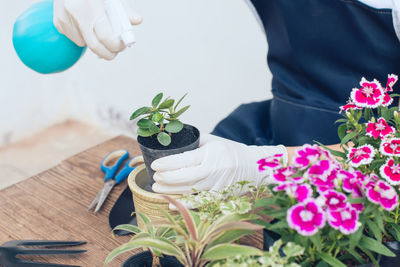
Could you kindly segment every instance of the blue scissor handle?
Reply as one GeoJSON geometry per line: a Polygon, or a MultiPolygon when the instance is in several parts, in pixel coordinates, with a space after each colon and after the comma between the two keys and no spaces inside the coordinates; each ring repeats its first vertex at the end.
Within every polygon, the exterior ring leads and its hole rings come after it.
{"type": "Polygon", "coordinates": [[[144,163],[143,158],[140,154],[140,156],[136,156],[134,157],[129,161],[126,164],[118,173],[115,178],[117,184],[118,184],[127,178],[131,172],[135,169],[135,165],[140,163],[144,163]]]}
{"type": "Polygon", "coordinates": [[[120,149],[122,150],[117,150],[110,153],[105,157],[101,163],[101,169],[105,174],[104,182],[105,181],[114,178],[115,175],[118,169],[123,162],[128,158],[129,158],[129,152],[126,150],[120,149]],[[110,161],[116,159],[118,160],[112,165],[107,165],[110,161]]]}

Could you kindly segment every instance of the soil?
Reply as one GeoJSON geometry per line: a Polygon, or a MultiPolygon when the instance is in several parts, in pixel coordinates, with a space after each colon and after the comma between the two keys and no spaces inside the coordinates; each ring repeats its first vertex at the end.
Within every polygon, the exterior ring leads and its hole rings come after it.
{"type": "Polygon", "coordinates": [[[161,145],[158,141],[156,135],[149,137],[144,137],[138,136],[137,141],[145,147],[157,150],[167,150],[179,148],[184,147],[193,143],[198,137],[198,132],[194,130],[191,126],[185,125],[183,129],[179,132],[177,133],[171,134],[171,141],[170,145],[166,146],[161,145]]]}

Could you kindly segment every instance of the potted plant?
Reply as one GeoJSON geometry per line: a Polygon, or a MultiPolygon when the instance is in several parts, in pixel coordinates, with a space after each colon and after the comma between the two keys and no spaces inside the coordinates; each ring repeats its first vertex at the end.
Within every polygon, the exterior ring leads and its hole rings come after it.
{"type": "Polygon", "coordinates": [[[284,243],[293,242],[304,247],[305,251],[299,262],[304,266],[312,266],[316,264],[328,264],[334,266],[355,266],[369,261],[378,266],[377,256],[382,255],[389,257],[395,257],[394,253],[382,244],[382,235],[385,231],[384,226],[386,217],[385,210],[390,211],[395,210],[398,206],[398,195],[395,189],[374,174],[365,174],[356,170],[348,169],[348,165],[343,165],[328,151],[316,145],[304,145],[296,154],[290,164],[284,164],[280,154],[258,161],[260,171],[271,170],[273,181],[269,186],[273,196],[259,200],[255,207],[263,207],[261,213],[273,217],[273,221],[269,223],[259,221],[266,229],[275,233],[281,238],[284,243]]]}
{"type": "Polygon", "coordinates": [[[186,94],[176,102],[170,96],[163,100],[163,93],[159,93],[153,98],[151,106],[147,106],[139,108],[131,115],[130,120],[138,119],[137,124],[138,127],[137,132],[138,136],[137,140],[144,158],[145,163],[150,180],[150,185],[154,182],[153,178],[154,172],[151,167],[151,163],[155,160],[159,158],[195,149],[199,146],[199,140],[200,134],[197,128],[187,124],[183,124],[178,118],[191,107],[188,105],[180,109],[177,109],[184,98],[186,94]]]}
{"type": "MultiPolygon", "coordinates": [[[[151,168],[152,162],[159,158],[195,149],[199,146],[199,141],[200,133],[196,127],[182,123],[179,119],[182,114],[189,109],[189,105],[179,108],[179,106],[186,95],[185,95],[177,101],[169,97],[163,99],[163,93],[159,93],[154,97],[150,106],[142,107],[132,113],[131,120],[138,119],[137,124],[138,128],[137,133],[139,146],[143,155],[144,161],[146,168],[142,166],[137,167],[128,177],[128,184],[132,192],[135,205],[135,210],[147,215],[152,220],[164,216],[159,210],[164,209],[168,210],[168,202],[158,194],[152,191],[153,179],[154,172],[151,168]]],[[[144,223],[139,216],[138,221],[139,226],[143,227],[144,223]]]]}
{"type": "MultiPolygon", "coordinates": [[[[333,151],[343,164],[360,171],[365,174],[372,175],[379,179],[379,185],[366,195],[372,202],[380,203],[379,196],[384,193],[383,188],[387,183],[394,191],[388,190],[393,194],[391,201],[398,201],[400,178],[400,127],[399,106],[389,107],[398,95],[393,93],[393,88],[399,77],[391,73],[384,87],[376,80],[368,81],[363,77],[360,83],[360,88],[353,88],[348,103],[340,108],[340,112],[344,114],[344,118],[338,120],[338,133],[341,140],[342,151],[333,151]]],[[[367,224],[369,234],[380,241],[384,241],[387,246],[396,253],[396,259],[384,257],[380,260],[383,264],[387,261],[393,264],[400,265],[400,230],[399,205],[389,206],[389,202],[381,207],[376,224],[367,224]]]]}
{"type": "MultiPolygon", "coordinates": [[[[238,254],[245,256],[262,256],[263,252],[256,248],[232,243],[255,230],[263,229],[261,226],[248,222],[248,220],[255,219],[254,215],[248,214],[239,215],[235,214],[222,215],[215,219],[201,219],[198,213],[194,211],[189,211],[185,206],[175,199],[168,196],[163,196],[166,200],[177,208],[179,215],[175,216],[171,216],[168,212],[164,211],[164,218],[152,221],[147,221],[146,226],[146,232],[131,226],[118,228],[125,230],[131,230],[137,234],[128,242],[117,248],[109,254],[105,262],[105,266],[114,258],[119,255],[128,251],[139,248],[147,248],[159,255],[167,255],[175,257],[183,266],[196,267],[204,266],[212,262],[217,261],[236,256],[238,254]],[[167,233],[164,237],[153,233],[164,233],[167,233]]],[[[177,265],[165,265],[164,267],[177,265]]]]}

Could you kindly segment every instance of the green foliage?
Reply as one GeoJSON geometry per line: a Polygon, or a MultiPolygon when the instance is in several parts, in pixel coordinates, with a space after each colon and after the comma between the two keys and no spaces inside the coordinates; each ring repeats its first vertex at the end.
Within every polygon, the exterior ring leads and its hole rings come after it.
{"type": "Polygon", "coordinates": [[[230,251],[226,253],[226,257],[222,259],[216,260],[211,262],[209,266],[214,267],[232,267],[253,266],[276,267],[301,267],[295,262],[295,258],[301,256],[304,252],[304,248],[291,242],[288,243],[282,247],[283,241],[278,239],[274,244],[268,251],[260,253],[259,251],[245,251],[241,250],[237,251],[231,248],[229,248],[230,251]],[[279,254],[281,249],[283,251],[284,255],[279,254]]]}
{"type": "Polygon", "coordinates": [[[153,98],[151,107],[142,107],[133,112],[129,120],[139,119],[137,122],[138,129],[137,134],[143,137],[149,137],[156,136],[159,143],[164,146],[168,146],[171,142],[171,135],[177,133],[183,129],[184,125],[179,119],[182,114],[189,109],[189,105],[178,110],[178,107],[187,94],[186,94],[175,103],[175,100],[168,97],[163,100],[163,93],[159,93],[153,98]]]}
{"type": "Polygon", "coordinates": [[[157,256],[168,255],[176,257],[184,266],[204,266],[211,261],[219,260],[239,254],[250,257],[255,255],[260,256],[264,253],[257,248],[231,243],[236,241],[244,235],[252,233],[263,228],[247,221],[255,218],[250,214],[242,214],[244,215],[233,214],[221,215],[216,220],[201,219],[198,213],[193,211],[189,211],[186,207],[176,200],[168,196],[162,196],[177,208],[179,215],[173,217],[167,212],[163,210],[164,218],[154,221],[150,221],[144,214],[139,214],[145,224],[145,229],[142,231],[136,227],[123,226],[119,226],[118,229],[127,230],[136,234],[130,241],[117,248],[109,254],[105,262],[105,266],[114,258],[119,255],[126,252],[139,247],[147,248],[151,250],[153,254],[157,256]]]}

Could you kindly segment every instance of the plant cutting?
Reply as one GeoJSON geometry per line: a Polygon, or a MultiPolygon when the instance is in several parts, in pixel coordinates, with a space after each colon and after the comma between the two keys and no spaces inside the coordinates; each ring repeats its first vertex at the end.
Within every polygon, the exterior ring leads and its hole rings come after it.
{"type": "Polygon", "coordinates": [[[151,168],[151,163],[155,160],[159,158],[195,149],[199,144],[199,133],[198,129],[191,125],[183,124],[180,120],[180,116],[189,109],[190,105],[178,109],[186,94],[177,101],[169,97],[163,99],[163,93],[159,93],[154,97],[150,106],[145,106],[138,109],[131,115],[130,120],[138,119],[137,124],[138,142],[143,155],[150,181],[150,185],[146,188],[151,191],[151,184],[154,183],[153,178],[154,171],[151,168]]]}
{"type": "Polygon", "coordinates": [[[262,159],[258,162],[260,171],[270,170],[273,180],[269,187],[272,193],[272,197],[259,200],[255,207],[263,207],[261,213],[273,217],[273,221],[269,223],[259,221],[267,230],[275,233],[282,238],[283,243],[293,242],[304,247],[305,251],[298,261],[304,266],[312,266],[316,264],[328,264],[334,266],[353,266],[370,261],[378,267],[377,255],[393,257],[394,253],[382,244],[382,237],[381,233],[385,231],[384,226],[384,210],[392,211],[398,207],[398,196],[396,190],[373,173],[367,174],[348,168],[348,165],[343,165],[328,151],[316,145],[305,145],[297,151],[290,164],[284,164],[281,154],[262,159]]]}
{"type": "MultiPolygon", "coordinates": [[[[161,254],[173,256],[184,266],[198,267],[206,265],[210,263],[240,254],[244,256],[262,256],[263,252],[256,248],[232,243],[244,236],[262,228],[261,226],[253,224],[247,221],[255,218],[254,215],[247,214],[243,215],[232,214],[228,215],[223,215],[215,220],[201,220],[199,215],[194,211],[190,211],[182,204],[178,201],[168,196],[163,197],[176,207],[179,213],[177,216],[171,216],[168,212],[164,211],[165,218],[145,223],[148,230],[144,232],[136,228],[131,228],[132,231],[138,233],[130,241],[117,248],[109,254],[105,262],[105,266],[114,258],[119,255],[128,251],[142,247],[161,254]],[[151,235],[151,231],[162,234],[165,230],[168,234],[164,236],[156,235],[151,235]]],[[[128,227],[121,227],[118,229],[128,230],[128,227]]]]}

